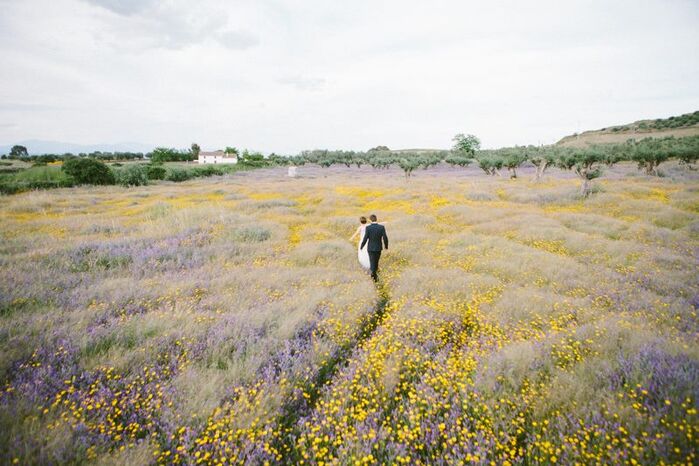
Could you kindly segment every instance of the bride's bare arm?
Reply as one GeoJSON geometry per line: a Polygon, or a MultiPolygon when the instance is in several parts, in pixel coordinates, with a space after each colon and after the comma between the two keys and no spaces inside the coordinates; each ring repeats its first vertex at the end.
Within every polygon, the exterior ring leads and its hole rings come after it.
{"type": "Polygon", "coordinates": [[[359,233],[361,227],[358,227],[356,231],[354,233],[349,239],[350,241],[354,240],[354,239],[359,233]]]}

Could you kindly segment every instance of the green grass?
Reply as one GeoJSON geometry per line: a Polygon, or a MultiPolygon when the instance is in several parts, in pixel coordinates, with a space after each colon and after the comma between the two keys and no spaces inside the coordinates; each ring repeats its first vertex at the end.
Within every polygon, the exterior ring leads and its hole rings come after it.
{"type": "Polygon", "coordinates": [[[60,166],[36,166],[15,173],[11,173],[0,175],[0,193],[10,194],[33,189],[43,189],[72,186],[73,183],[69,176],[62,171],[60,166]]]}
{"type": "Polygon", "coordinates": [[[22,171],[15,174],[12,181],[19,182],[31,183],[34,182],[57,182],[66,181],[70,178],[62,171],[60,166],[37,166],[22,171]]]}

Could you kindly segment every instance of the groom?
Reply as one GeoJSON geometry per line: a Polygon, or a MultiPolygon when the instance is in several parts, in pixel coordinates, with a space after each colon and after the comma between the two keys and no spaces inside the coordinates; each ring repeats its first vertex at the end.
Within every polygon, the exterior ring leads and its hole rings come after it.
{"type": "Polygon", "coordinates": [[[379,261],[382,249],[382,239],[386,250],[388,247],[388,239],[385,228],[383,225],[378,224],[376,215],[370,215],[371,224],[366,227],[364,237],[360,247],[362,250],[368,241],[368,247],[367,249],[370,261],[371,278],[375,281],[378,279],[377,274],[379,261]]]}

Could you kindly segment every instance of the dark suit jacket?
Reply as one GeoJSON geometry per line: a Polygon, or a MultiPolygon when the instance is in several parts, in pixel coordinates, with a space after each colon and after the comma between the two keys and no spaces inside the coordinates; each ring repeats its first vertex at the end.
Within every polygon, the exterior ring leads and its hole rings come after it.
{"type": "Polygon", "coordinates": [[[384,226],[377,223],[372,223],[366,227],[364,237],[360,249],[363,249],[368,242],[367,252],[380,252],[382,249],[382,239],[386,249],[388,249],[388,239],[385,228],[384,226]]]}

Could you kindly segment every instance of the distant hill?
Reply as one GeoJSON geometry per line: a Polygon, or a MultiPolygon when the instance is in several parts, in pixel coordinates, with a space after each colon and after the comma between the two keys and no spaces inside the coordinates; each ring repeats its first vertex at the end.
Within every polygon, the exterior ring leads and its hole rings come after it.
{"type": "Polygon", "coordinates": [[[97,151],[108,152],[148,152],[152,150],[154,146],[144,144],[135,142],[125,142],[110,144],[91,144],[91,145],[41,140],[26,140],[0,146],[0,154],[8,154],[12,146],[17,145],[21,145],[26,147],[30,155],[54,154],[73,153],[88,153],[97,151]]]}
{"type": "Polygon", "coordinates": [[[648,137],[661,137],[672,136],[679,137],[699,135],[699,111],[662,119],[640,120],[629,124],[613,126],[596,130],[592,130],[564,137],[555,144],[562,146],[575,147],[582,147],[593,144],[614,143],[622,143],[630,139],[638,140],[648,137]]]}
{"type": "Polygon", "coordinates": [[[431,153],[443,151],[449,149],[434,149],[420,148],[416,148],[414,149],[403,149],[391,150],[390,152],[399,154],[402,153],[431,153]]]}

